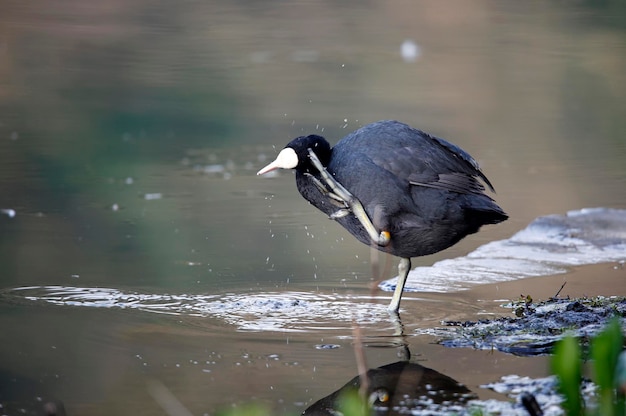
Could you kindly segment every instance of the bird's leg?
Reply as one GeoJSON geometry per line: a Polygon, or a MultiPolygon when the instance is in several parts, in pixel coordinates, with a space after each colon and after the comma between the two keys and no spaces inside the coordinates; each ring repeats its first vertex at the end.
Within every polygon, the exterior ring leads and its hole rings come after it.
{"type": "Polygon", "coordinates": [[[388,307],[389,311],[397,313],[399,309],[400,302],[403,291],[409,272],[411,268],[411,262],[410,258],[401,258],[398,267],[398,277],[396,285],[392,299],[390,304],[388,307]]]}
{"type": "Polygon", "coordinates": [[[398,338],[397,345],[398,349],[397,352],[397,356],[403,361],[409,361],[411,357],[411,354],[407,340],[407,337],[404,331],[404,326],[401,320],[400,314],[396,311],[388,310],[391,321],[394,327],[394,332],[393,336],[398,338]]]}
{"type": "Polygon", "coordinates": [[[344,207],[348,208],[347,203],[341,197],[334,193],[330,191],[323,185],[321,181],[311,174],[307,172],[303,173],[312,180],[314,184],[322,194],[330,198],[336,202],[341,203],[344,207]]]}
{"type": "Polygon", "coordinates": [[[321,176],[333,193],[341,199],[352,212],[368,233],[371,240],[380,246],[385,246],[389,244],[391,237],[389,232],[384,230],[379,233],[368,216],[360,201],[355,197],[327,172],[312,149],[308,149],[311,161],[318,170],[321,176]]]}

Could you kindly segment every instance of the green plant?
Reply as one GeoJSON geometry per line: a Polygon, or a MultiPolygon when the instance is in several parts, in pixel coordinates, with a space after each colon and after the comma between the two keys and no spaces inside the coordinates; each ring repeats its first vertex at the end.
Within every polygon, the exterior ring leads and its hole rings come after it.
{"type": "Polygon", "coordinates": [[[340,414],[347,416],[369,416],[371,413],[371,407],[367,400],[364,399],[357,389],[348,390],[341,394],[338,400],[338,406],[340,414]]]}
{"type": "MultiPolygon", "coordinates": [[[[619,319],[615,318],[599,333],[590,341],[590,357],[593,363],[593,381],[598,387],[598,404],[594,413],[605,416],[624,415],[625,410],[624,399],[620,389],[620,383],[626,376],[618,365],[623,347],[623,338],[619,319]]],[[[551,371],[558,377],[558,390],[564,397],[563,408],[568,416],[576,416],[593,413],[585,412],[581,393],[582,375],[583,366],[581,348],[577,340],[571,336],[567,336],[556,344],[551,362],[551,371]]]]}
{"type": "Polygon", "coordinates": [[[613,319],[605,329],[592,339],[590,352],[593,363],[594,382],[598,385],[599,393],[599,408],[602,415],[612,416],[613,415],[624,415],[624,397],[616,391],[617,371],[617,366],[620,354],[623,347],[623,338],[620,325],[618,319],[613,319]]]}
{"type": "Polygon", "coordinates": [[[556,344],[551,362],[551,371],[558,377],[558,390],[564,397],[563,407],[567,415],[575,415],[577,416],[582,414],[581,378],[582,369],[581,358],[581,350],[577,340],[571,336],[567,336],[556,344]]]}

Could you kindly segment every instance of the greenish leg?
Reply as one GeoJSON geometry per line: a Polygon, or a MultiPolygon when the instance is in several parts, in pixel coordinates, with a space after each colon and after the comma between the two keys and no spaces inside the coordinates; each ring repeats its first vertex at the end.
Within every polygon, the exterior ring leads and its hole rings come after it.
{"type": "Polygon", "coordinates": [[[411,268],[411,262],[410,258],[401,258],[398,267],[398,278],[395,290],[394,291],[390,305],[388,306],[388,310],[392,312],[398,312],[403,291],[409,272],[411,268]]]}
{"type": "Polygon", "coordinates": [[[328,173],[325,168],[321,163],[315,153],[310,149],[308,149],[311,160],[313,164],[318,170],[326,183],[330,188],[333,194],[346,204],[368,233],[373,242],[380,246],[385,246],[389,244],[391,237],[389,232],[384,230],[379,233],[368,216],[359,200],[355,197],[328,173]]]}

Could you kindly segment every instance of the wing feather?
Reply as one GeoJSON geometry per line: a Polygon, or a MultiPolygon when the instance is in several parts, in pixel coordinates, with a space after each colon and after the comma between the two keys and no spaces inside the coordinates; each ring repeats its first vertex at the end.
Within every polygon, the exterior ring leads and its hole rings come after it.
{"type": "MultiPolygon", "coordinates": [[[[478,164],[469,154],[459,147],[440,138],[396,121],[382,121],[367,126],[350,134],[338,143],[336,149],[357,149],[378,166],[390,172],[397,177],[408,182],[413,185],[429,187],[467,194],[482,194],[485,189],[481,181],[493,191],[493,186],[482,172],[478,164]]],[[[340,151],[338,153],[345,157],[350,152],[340,151]]]]}

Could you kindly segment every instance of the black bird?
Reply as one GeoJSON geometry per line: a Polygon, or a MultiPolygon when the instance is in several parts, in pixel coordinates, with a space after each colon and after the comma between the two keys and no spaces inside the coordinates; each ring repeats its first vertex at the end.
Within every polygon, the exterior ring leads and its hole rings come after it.
{"type": "Polygon", "coordinates": [[[278,168],[295,169],[297,187],[302,196],[317,208],[337,221],[361,242],[401,258],[398,281],[389,307],[390,311],[398,312],[402,292],[411,267],[410,258],[432,254],[452,246],[467,235],[477,232],[482,225],[499,223],[507,219],[507,214],[484,192],[485,188],[481,181],[493,192],[494,188],[472,157],[458,146],[397,121],[380,121],[365,126],[347,135],[332,148],[323,137],[316,135],[301,136],[293,140],[280,152],[275,160],[256,174],[261,175],[278,168]]]}

